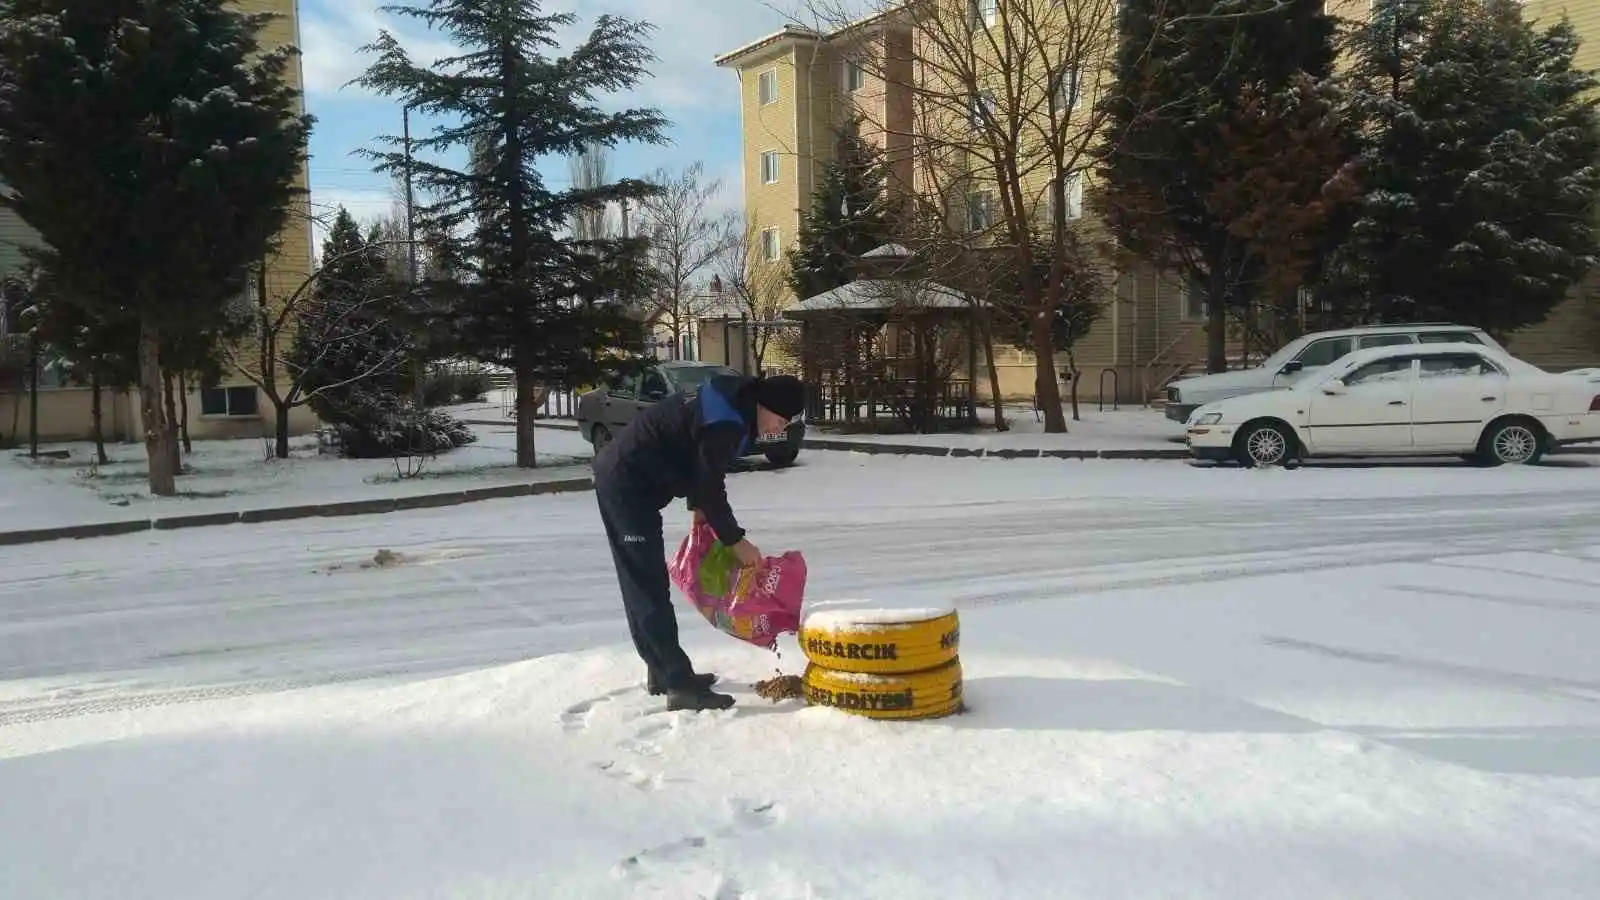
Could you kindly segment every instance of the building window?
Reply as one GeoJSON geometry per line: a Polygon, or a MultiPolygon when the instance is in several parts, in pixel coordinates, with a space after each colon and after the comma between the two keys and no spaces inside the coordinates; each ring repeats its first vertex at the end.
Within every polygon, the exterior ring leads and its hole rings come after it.
{"type": "MultiPolygon", "coordinates": [[[[1082,218],[1083,208],[1083,189],[1081,173],[1073,173],[1067,176],[1066,187],[1064,195],[1066,212],[1065,219],[1070,222],[1082,218]]],[[[1047,223],[1053,224],[1055,220],[1056,183],[1053,178],[1047,188],[1047,223]]]]}
{"type": "Polygon", "coordinates": [[[846,92],[852,93],[862,90],[865,85],[865,71],[860,65],[847,59],[844,63],[844,88],[846,92]]]}
{"type": "Polygon", "coordinates": [[[984,231],[992,227],[993,223],[993,194],[988,191],[977,191],[969,194],[967,214],[968,224],[968,230],[973,233],[984,231]]]}
{"type": "Polygon", "coordinates": [[[995,95],[989,91],[985,91],[971,98],[969,114],[969,123],[975,129],[985,127],[986,121],[993,118],[996,105],[995,95]]]}
{"type": "Polygon", "coordinates": [[[969,25],[974,28],[981,24],[985,27],[993,27],[997,21],[999,0],[969,0],[968,9],[969,25]]]}
{"type": "Polygon", "coordinates": [[[1080,101],[1080,75],[1078,70],[1074,68],[1069,68],[1062,71],[1057,77],[1053,99],[1055,112],[1063,112],[1078,108],[1080,101]]]}
{"type": "Polygon", "coordinates": [[[763,152],[761,158],[761,172],[763,183],[768,184],[776,184],[779,177],[779,154],[776,150],[763,152]]]}
{"type": "Polygon", "coordinates": [[[237,417],[255,417],[259,415],[257,389],[253,386],[201,388],[200,395],[202,416],[237,417]]]}
{"type": "Polygon", "coordinates": [[[776,227],[768,227],[761,230],[761,243],[763,259],[769,262],[777,262],[780,258],[780,249],[779,232],[776,227]]]}
{"type": "Polygon", "coordinates": [[[758,74],[758,98],[760,105],[768,105],[778,100],[778,85],[776,68],[758,74]]]}
{"type": "Polygon", "coordinates": [[[1065,193],[1066,211],[1066,219],[1070,221],[1081,218],[1083,211],[1083,183],[1082,172],[1070,174],[1067,178],[1065,193]]]}

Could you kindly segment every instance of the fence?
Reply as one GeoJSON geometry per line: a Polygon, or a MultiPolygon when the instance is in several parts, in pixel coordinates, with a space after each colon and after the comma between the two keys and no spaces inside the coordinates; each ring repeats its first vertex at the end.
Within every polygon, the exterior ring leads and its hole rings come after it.
{"type": "MultiPolygon", "coordinates": [[[[575,418],[579,393],[573,390],[556,390],[547,392],[537,411],[536,418],[543,419],[568,419],[575,418]]],[[[498,390],[501,417],[515,420],[517,408],[517,390],[513,384],[498,390]]]]}
{"type": "Polygon", "coordinates": [[[919,386],[914,379],[891,379],[853,385],[834,378],[811,387],[807,414],[809,419],[820,424],[876,426],[895,422],[928,430],[971,427],[974,423],[970,381],[964,379],[950,379],[935,386],[931,396],[920,396],[924,386],[919,386]],[[918,410],[919,402],[927,404],[925,410],[918,410]]]}

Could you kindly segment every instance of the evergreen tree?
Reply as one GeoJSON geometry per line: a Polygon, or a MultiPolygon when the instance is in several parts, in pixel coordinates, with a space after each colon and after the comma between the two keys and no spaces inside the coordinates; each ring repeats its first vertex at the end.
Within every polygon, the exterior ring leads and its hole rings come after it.
{"type": "Polygon", "coordinates": [[[1228,312],[1251,308],[1270,287],[1313,267],[1305,248],[1318,246],[1316,233],[1330,213],[1322,199],[1326,188],[1345,171],[1345,156],[1355,150],[1323,87],[1335,62],[1335,23],[1320,0],[1241,0],[1222,11],[1210,0],[1129,0],[1123,7],[1114,86],[1102,103],[1110,121],[1099,153],[1105,189],[1093,199],[1121,246],[1205,291],[1208,302],[1208,369],[1225,369],[1228,312]],[[1273,270],[1293,260],[1289,274],[1273,270]],[[1294,253],[1281,242],[1292,237],[1294,253]]]}
{"type": "Polygon", "coordinates": [[[796,245],[788,251],[791,288],[797,298],[803,300],[848,283],[853,278],[855,263],[862,255],[890,241],[894,230],[885,185],[886,177],[882,150],[861,136],[862,117],[856,116],[835,129],[834,157],[825,166],[809,210],[803,214],[796,245]]]}
{"type": "MultiPolygon", "coordinates": [[[[642,343],[641,323],[627,314],[628,302],[644,295],[652,284],[641,239],[582,239],[562,233],[576,211],[611,202],[637,201],[655,193],[651,184],[630,179],[559,191],[549,188],[536,165],[541,159],[631,140],[662,144],[665,118],[653,109],[601,110],[596,94],[631,91],[647,75],[646,64],[653,58],[644,41],[652,26],[608,15],[598,16],[591,33],[566,56],[552,57],[545,52],[577,18],[569,13],[544,13],[539,0],[512,0],[491,4],[465,0],[432,0],[424,6],[388,6],[386,11],[418,19],[446,33],[462,54],[430,66],[414,64],[396,38],[384,31],[369,48],[379,56],[358,81],[382,94],[398,96],[414,109],[452,120],[412,145],[427,154],[457,148],[469,151],[464,168],[424,159],[412,163],[418,178],[438,199],[423,211],[445,243],[441,261],[463,278],[433,286],[451,306],[447,327],[465,355],[513,368],[517,390],[517,465],[534,467],[534,423],[541,387],[570,386],[597,381],[615,350],[637,351],[642,343]]],[[[382,170],[399,171],[409,163],[399,150],[373,154],[382,170]]]]}
{"type": "Polygon", "coordinates": [[[1331,259],[1319,294],[1369,321],[1449,321],[1479,326],[1499,336],[1544,319],[1595,262],[1595,233],[1592,215],[1600,181],[1594,76],[1573,66],[1580,41],[1565,20],[1540,29],[1523,20],[1521,4],[1507,0],[1377,0],[1371,20],[1352,35],[1351,104],[1366,136],[1363,159],[1365,191],[1348,238],[1331,259]]]}
{"type": "MultiPolygon", "coordinates": [[[[370,434],[408,396],[413,385],[406,366],[412,346],[398,314],[399,283],[393,279],[380,225],[373,225],[365,236],[349,212],[341,206],[323,243],[322,262],[305,302],[295,309],[294,337],[286,368],[292,381],[286,400],[309,405],[321,421],[370,434]]],[[[363,437],[359,444],[376,442],[363,437]]]]}
{"type": "Polygon", "coordinates": [[[8,0],[0,27],[0,178],[15,192],[1,200],[40,234],[43,247],[28,251],[59,285],[62,295],[98,316],[124,315],[137,323],[139,381],[152,493],[175,494],[174,438],[163,404],[163,354],[170,344],[219,326],[229,302],[241,293],[249,272],[287,221],[302,164],[310,118],[299,115],[299,96],[284,79],[295,50],[262,48],[258,34],[272,16],[237,12],[229,0],[8,0]]]}

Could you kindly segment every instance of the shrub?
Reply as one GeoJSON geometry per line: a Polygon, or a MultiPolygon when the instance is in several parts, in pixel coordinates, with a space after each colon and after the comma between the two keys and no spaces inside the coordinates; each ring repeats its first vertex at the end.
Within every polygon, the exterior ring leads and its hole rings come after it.
{"type": "Polygon", "coordinates": [[[455,375],[455,398],[458,403],[472,403],[484,401],[490,387],[490,380],[486,373],[479,371],[469,371],[455,375]]]}
{"type": "Polygon", "coordinates": [[[429,375],[423,383],[423,402],[429,407],[449,405],[455,400],[458,390],[458,376],[447,372],[440,372],[429,375]]]}
{"type": "Polygon", "coordinates": [[[478,438],[467,425],[440,411],[428,409],[419,410],[405,398],[387,394],[360,391],[342,408],[336,421],[330,423],[341,456],[349,458],[386,458],[434,454],[474,443],[478,438]]]}

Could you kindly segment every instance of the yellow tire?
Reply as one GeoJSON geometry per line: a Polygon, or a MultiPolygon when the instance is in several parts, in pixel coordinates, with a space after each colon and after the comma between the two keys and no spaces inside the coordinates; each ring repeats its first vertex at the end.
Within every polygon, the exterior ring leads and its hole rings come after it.
{"type": "Polygon", "coordinates": [[[806,703],[812,706],[825,706],[868,718],[890,720],[932,719],[951,715],[963,709],[962,670],[958,659],[925,672],[891,675],[843,672],[810,664],[803,677],[806,703]]]}
{"type": "Polygon", "coordinates": [[[955,659],[958,654],[960,634],[958,616],[952,609],[927,610],[827,610],[809,614],[799,629],[799,642],[810,663],[840,671],[881,674],[903,674],[936,668],[955,659]]]}

